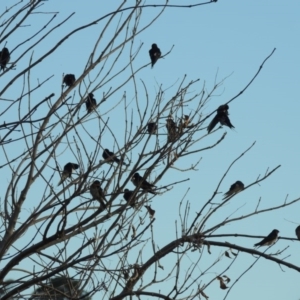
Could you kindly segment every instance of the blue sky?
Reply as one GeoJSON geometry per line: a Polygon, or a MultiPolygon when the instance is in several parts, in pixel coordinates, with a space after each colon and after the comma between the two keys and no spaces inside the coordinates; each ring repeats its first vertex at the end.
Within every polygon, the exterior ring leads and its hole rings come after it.
{"type": "MultiPolygon", "coordinates": [[[[229,164],[254,142],[255,146],[234,165],[220,187],[220,192],[226,192],[232,183],[239,179],[248,185],[267,170],[282,165],[270,178],[235,197],[217,214],[209,221],[207,227],[216,224],[241,206],[238,216],[254,209],[260,196],[262,208],[281,204],[287,196],[289,200],[299,197],[299,155],[300,145],[298,137],[299,128],[298,115],[300,108],[298,92],[299,83],[300,51],[299,34],[300,22],[299,18],[300,4],[295,1],[220,1],[194,8],[168,8],[156,22],[136,38],[133,46],[137,48],[143,42],[142,49],[133,65],[137,68],[149,62],[148,51],[152,43],[156,42],[164,55],[175,45],[170,54],[157,62],[153,70],[148,66],[140,71],[136,77],[140,91],[139,102],[142,106],[143,92],[140,79],[146,82],[150,97],[154,98],[159,86],[168,87],[181,80],[186,73],[187,81],[200,78],[194,89],[201,89],[204,82],[208,92],[218,81],[228,77],[203,110],[203,114],[208,114],[240,92],[254,76],[264,59],[276,48],[275,52],[265,64],[257,78],[243,94],[230,104],[230,118],[236,129],[222,128],[199,143],[199,148],[213,144],[226,130],[226,139],[215,148],[190,157],[178,165],[189,166],[202,156],[197,172],[183,173],[171,170],[161,182],[165,184],[190,177],[189,183],[176,186],[171,192],[153,199],[152,206],[156,211],[154,226],[155,241],[160,248],[175,238],[175,222],[178,218],[179,204],[189,187],[189,191],[184,201],[190,201],[190,222],[211,195],[229,164]]],[[[37,102],[53,91],[59,97],[63,72],[79,75],[83,70],[94,41],[105,21],[73,36],[51,57],[45,59],[43,65],[31,73],[32,84],[49,76],[54,75],[49,81],[32,99],[37,102]]],[[[284,272],[275,264],[261,258],[256,265],[236,284],[227,299],[283,299],[288,295],[289,300],[300,298],[296,271],[283,268],[284,272]]],[[[72,8],[63,1],[48,1],[41,10],[58,11],[57,23],[72,12],[76,12],[69,22],[49,37],[48,42],[34,49],[34,57],[38,57],[55,41],[77,26],[90,22],[115,9],[111,2],[72,0],[72,8]]],[[[295,238],[294,228],[300,223],[298,203],[293,206],[261,215],[223,227],[219,233],[266,235],[274,228],[280,229],[280,236],[295,238]]],[[[107,112],[104,116],[109,116],[115,133],[122,143],[121,121],[125,118],[122,104],[111,113],[105,102],[99,110],[107,112]]],[[[299,264],[299,243],[281,240],[269,251],[274,252],[285,247],[290,246],[281,257],[289,256],[288,261],[299,264]]],[[[241,253],[235,266],[226,273],[234,282],[244,269],[251,265],[255,258],[241,253]]],[[[46,16],[37,14],[35,23],[29,28],[22,28],[7,43],[7,48],[14,48],[22,37],[22,29],[26,35],[41,23],[46,16]]],[[[222,299],[226,293],[218,288],[218,282],[214,282],[205,292],[212,299],[222,299]]],[[[128,84],[115,94],[116,102],[120,100],[125,92],[129,102],[134,98],[133,84],[128,84]]],[[[230,242],[251,248],[257,239],[230,238],[230,242]]],[[[151,18],[158,9],[146,8],[143,14],[141,25],[151,18]]],[[[12,99],[20,92],[15,88],[7,91],[2,97],[12,99]]],[[[127,62],[128,46],[118,61],[117,68],[127,62]]],[[[29,54],[17,65],[17,71],[28,64],[29,54]]],[[[211,249],[213,255],[207,260],[215,260],[223,249],[211,249]]],[[[109,90],[109,84],[95,94],[96,99],[101,98],[102,93],[109,90]]],[[[102,143],[111,145],[113,139],[107,133],[102,143]]],[[[62,167],[69,154],[67,150],[60,158],[62,167]]],[[[103,45],[113,33],[112,28],[103,39],[103,45]]],[[[151,249],[143,254],[144,262],[151,254],[151,249]]],[[[10,1],[3,1],[0,5],[1,12],[10,1]]],[[[79,87],[74,94],[74,102],[78,101],[79,87]]],[[[167,268],[169,258],[159,262],[167,268]]],[[[7,182],[9,178],[1,171],[1,178],[7,182]]],[[[228,262],[224,258],[220,264],[224,269],[228,262]]],[[[182,4],[182,1],[173,1],[169,4],[182,4]]],[[[183,1],[193,5],[198,1],[183,1]]],[[[194,261],[194,253],[187,260],[194,261]]],[[[147,0],[146,4],[159,3],[147,0]]],[[[112,84],[119,84],[117,78],[112,84]]],[[[128,1],[128,6],[136,1],[128,1]]],[[[130,106],[134,111],[134,101],[130,106]]],[[[43,191],[34,190],[35,194],[43,191]]],[[[221,194],[216,200],[221,201],[221,194]]],[[[198,265],[199,271],[204,266],[198,265]]],[[[12,118],[17,116],[10,112],[12,118]]],[[[54,182],[60,178],[56,175],[54,182]]]]}

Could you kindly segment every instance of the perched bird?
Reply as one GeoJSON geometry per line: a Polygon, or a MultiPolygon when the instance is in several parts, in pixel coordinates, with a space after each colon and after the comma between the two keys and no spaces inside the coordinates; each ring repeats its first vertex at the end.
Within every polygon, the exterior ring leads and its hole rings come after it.
{"type": "Polygon", "coordinates": [[[190,121],[189,116],[187,115],[183,115],[181,122],[180,122],[178,131],[181,133],[183,132],[183,129],[187,128],[190,121]]]}
{"type": "Polygon", "coordinates": [[[295,232],[298,239],[299,241],[300,239],[300,225],[296,228],[295,232]]]}
{"type": "Polygon", "coordinates": [[[234,128],[234,126],[232,125],[228,116],[229,114],[228,112],[229,106],[226,104],[219,106],[218,110],[217,108],[217,113],[216,115],[210,123],[207,128],[208,133],[210,133],[217,124],[219,121],[221,125],[229,126],[227,127],[231,128],[234,128]]]}
{"type": "Polygon", "coordinates": [[[104,193],[99,180],[95,180],[90,187],[90,192],[93,198],[93,200],[98,200],[103,207],[107,207],[106,206],[105,202],[107,202],[105,198],[104,193]]]}
{"type": "Polygon", "coordinates": [[[149,206],[145,205],[146,208],[150,216],[150,218],[153,218],[155,213],[155,210],[152,209],[151,206],[149,206]]]}
{"type": "Polygon", "coordinates": [[[126,189],[124,191],[123,197],[131,207],[135,207],[135,198],[133,196],[134,192],[130,190],[126,189]]]}
{"type": "Polygon", "coordinates": [[[94,100],[94,96],[93,93],[89,93],[86,99],[86,103],[85,101],[87,111],[89,112],[87,113],[90,113],[96,108],[97,104],[95,98],[94,100]]]}
{"type": "Polygon", "coordinates": [[[69,163],[71,162],[67,163],[64,167],[64,169],[62,173],[60,183],[59,181],[58,185],[62,184],[63,181],[69,177],[71,177],[72,173],[72,171],[79,168],[79,165],[74,163],[69,163]]]}
{"type": "Polygon", "coordinates": [[[161,56],[161,52],[159,48],[158,49],[157,44],[154,43],[149,51],[150,59],[151,57],[152,69],[154,65],[161,56]]]}
{"type": "Polygon", "coordinates": [[[149,123],[147,125],[147,130],[149,134],[156,134],[157,132],[157,124],[153,122],[149,123]]]}
{"type": "Polygon", "coordinates": [[[139,173],[135,173],[132,178],[131,180],[135,186],[138,186],[144,190],[152,194],[156,195],[157,193],[153,191],[153,187],[154,188],[156,187],[145,180],[147,179],[142,179],[144,178],[140,176],[139,173]]]}
{"type": "Polygon", "coordinates": [[[166,122],[167,122],[166,126],[168,133],[168,142],[172,142],[176,139],[177,135],[177,128],[175,122],[171,119],[173,118],[168,118],[166,122]]]}
{"type": "Polygon", "coordinates": [[[10,55],[9,51],[5,46],[0,53],[0,62],[1,70],[4,70],[6,66],[10,59],[10,55]]]}
{"type": "Polygon", "coordinates": [[[63,82],[66,86],[70,86],[69,87],[73,85],[75,81],[75,75],[73,74],[66,74],[64,77],[63,82]]]}
{"type": "MultiPolygon", "coordinates": [[[[107,149],[106,148],[103,152],[102,157],[109,162],[110,162],[114,163],[113,162],[119,163],[122,161],[116,157],[115,154],[107,149]]],[[[121,163],[127,166],[127,164],[123,162],[121,163]]]]}
{"type": "Polygon", "coordinates": [[[244,189],[244,184],[240,181],[236,181],[235,183],[231,185],[230,189],[224,194],[223,200],[225,200],[232,196],[233,195],[237,194],[238,193],[244,189]]]}
{"type": "Polygon", "coordinates": [[[261,242],[254,244],[254,247],[267,246],[269,246],[275,243],[278,237],[278,235],[279,231],[276,229],[274,229],[268,236],[264,238],[261,242]]]}

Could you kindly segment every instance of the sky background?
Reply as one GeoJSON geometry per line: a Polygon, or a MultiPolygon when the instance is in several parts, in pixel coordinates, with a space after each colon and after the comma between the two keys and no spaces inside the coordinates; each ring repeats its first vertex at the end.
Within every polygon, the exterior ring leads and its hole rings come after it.
{"type": "MultiPolygon", "coordinates": [[[[255,207],[261,197],[261,207],[268,207],[282,204],[288,194],[288,201],[299,197],[300,153],[298,112],[300,111],[299,94],[300,45],[299,38],[300,21],[299,17],[300,3],[296,1],[253,1],[221,0],[215,3],[194,8],[168,8],[156,22],[135,39],[134,48],[143,43],[142,49],[134,63],[137,68],[149,62],[148,52],[152,43],[157,43],[163,55],[175,45],[171,53],[163,59],[159,60],[153,69],[148,66],[141,70],[136,77],[139,87],[143,92],[140,79],[146,82],[150,98],[155,96],[159,86],[169,87],[187,75],[187,82],[201,78],[192,90],[201,89],[204,82],[208,92],[219,81],[228,77],[215,95],[204,108],[203,114],[208,114],[238,94],[251,80],[265,58],[276,48],[275,52],[266,63],[258,76],[248,89],[230,105],[230,119],[236,129],[223,128],[201,141],[199,147],[205,147],[212,144],[226,131],[226,139],[215,148],[187,158],[183,165],[189,166],[202,156],[197,172],[182,173],[171,170],[162,181],[161,185],[190,177],[189,183],[176,186],[171,192],[153,200],[152,207],[157,211],[154,226],[155,241],[160,248],[175,239],[175,222],[178,218],[179,204],[188,187],[191,187],[184,201],[190,201],[190,222],[212,193],[230,163],[254,142],[255,146],[240,160],[233,167],[221,185],[220,192],[226,192],[234,181],[241,180],[246,186],[269,169],[282,165],[272,176],[235,197],[207,225],[212,226],[241,207],[237,215],[245,214],[255,207]]],[[[73,36],[52,56],[45,59],[42,69],[38,68],[32,72],[31,79],[33,83],[53,75],[45,87],[35,94],[32,101],[38,102],[53,91],[59,97],[63,73],[81,74],[87,61],[87,53],[91,52],[95,40],[105,22],[96,25],[73,36]]],[[[234,286],[227,299],[300,299],[299,276],[297,272],[262,259],[234,286]]],[[[39,57],[49,46],[74,28],[94,20],[115,9],[115,1],[90,1],[72,0],[72,7],[65,1],[47,1],[41,10],[59,12],[56,23],[75,11],[74,16],[41,46],[34,49],[34,57],[39,57]]],[[[300,222],[299,214],[300,202],[293,206],[259,215],[241,222],[224,226],[218,233],[235,233],[255,235],[266,235],[276,228],[283,237],[295,237],[295,228],[300,222]]],[[[286,260],[299,266],[300,260],[300,246],[298,242],[280,240],[269,252],[273,253],[289,245],[282,257],[289,256],[286,260]]],[[[242,270],[250,266],[256,258],[241,253],[235,266],[226,273],[234,282],[242,270]]],[[[110,116],[115,134],[122,140],[121,122],[124,118],[123,106],[121,104],[110,116]]],[[[205,292],[212,299],[223,299],[226,292],[218,288],[218,282],[214,282],[205,292]]],[[[134,98],[133,86],[129,84],[114,94],[117,102],[125,92],[129,102],[134,98]]],[[[229,241],[251,249],[258,240],[253,239],[231,238],[229,241]]],[[[28,28],[23,28],[25,34],[39,27],[46,15],[36,14],[36,22],[28,28]]],[[[22,29],[6,42],[9,49],[14,48],[22,37],[22,29]]],[[[158,9],[151,7],[144,10],[141,25],[150,19],[158,9]]],[[[10,89],[2,97],[9,99],[17,98],[18,88],[10,89]]],[[[127,48],[116,66],[124,65],[128,61],[127,48]]],[[[222,253],[222,249],[212,248],[212,260],[222,253]]],[[[16,67],[21,69],[28,63],[30,53],[16,67]]],[[[109,84],[94,95],[97,100],[109,88],[109,84]]],[[[111,146],[112,140],[107,134],[102,143],[111,146]]],[[[70,154],[66,151],[61,156],[61,166],[70,154]]],[[[11,1],[0,1],[1,12],[11,1]]],[[[114,33],[111,29],[103,39],[103,44],[114,33]]],[[[2,169],[1,177],[6,183],[9,179],[2,169]]],[[[228,262],[224,258],[219,268],[225,267],[228,262]]],[[[159,262],[166,267],[169,257],[159,262]]],[[[100,108],[108,115],[106,103],[100,108]]],[[[171,0],[169,4],[182,4],[183,2],[171,0]]],[[[142,91],[138,99],[142,106],[143,96],[142,91]]],[[[184,3],[194,4],[199,1],[188,0],[184,3]]],[[[146,4],[161,3],[160,1],[147,1],[146,4]]],[[[74,98],[78,98],[79,90],[77,87],[74,98]]],[[[35,196],[44,191],[34,190],[35,196]]],[[[21,51],[17,49],[14,55],[20,55],[21,51]]],[[[188,259],[193,260],[195,254],[191,254],[188,259]]],[[[146,211],[140,211],[140,215],[144,216],[146,211]]],[[[134,101],[129,106],[134,110],[134,101]]],[[[57,174],[54,183],[60,179],[57,174]]],[[[136,1],[128,1],[128,6],[136,1]]],[[[16,118],[11,111],[11,119],[16,118]]],[[[221,195],[215,199],[221,201],[221,195]]],[[[143,255],[147,260],[147,251],[143,255]]],[[[111,84],[118,84],[118,79],[111,84]]]]}

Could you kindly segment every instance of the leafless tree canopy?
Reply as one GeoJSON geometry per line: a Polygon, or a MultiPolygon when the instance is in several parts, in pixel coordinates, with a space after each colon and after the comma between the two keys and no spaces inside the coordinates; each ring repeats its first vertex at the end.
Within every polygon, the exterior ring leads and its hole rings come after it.
{"type": "MultiPolygon", "coordinates": [[[[300,271],[299,267],[284,260],[281,252],[269,255],[262,251],[237,245],[232,234],[219,234],[219,229],[229,223],[238,224],[242,219],[297,203],[298,199],[287,201],[276,207],[260,208],[260,203],[246,214],[230,216],[219,219],[212,218],[234,197],[269,177],[279,166],[269,170],[252,183],[233,183],[222,200],[219,196],[219,187],[233,165],[246,154],[251,156],[251,146],[232,162],[228,162],[228,168],[205,203],[200,203],[197,212],[190,213],[189,203],[181,202],[178,217],[178,228],[173,240],[167,236],[162,248],[156,244],[153,229],[155,225],[155,203],[166,199],[170,190],[178,185],[185,190],[190,189],[188,178],[194,174],[201,159],[226,139],[226,132],[209,144],[202,141],[229,124],[226,109],[217,107],[208,114],[203,111],[208,102],[225,80],[218,81],[210,91],[202,80],[196,79],[189,81],[181,74],[181,80],[166,88],[158,82],[155,92],[139,74],[145,68],[151,69],[151,57],[142,65],[135,64],[136,58],[149,52],[151,45],[141,43],[140,35],[145,31],[172,6],[167,2],[154,6],[138,0],[132,8],[124,1],[112,12],[86,24],[79,24],[63,36],[59,33],[72,21],[72,13],[63,19],[58,13],[47,11],[48,1],[37,0],[33,1],[6,2],[11,5],[1,12],[0,42],[1,48],[0,62],[3,69],[0,74],[0,115],[1,175],[3,188],[1,193],[0,272],[1,299],[47,298],[64,299],[90,299],[96,292],[104,299],[122,299],[128,296],[169,299],[208,299],[207,287],[214,284],[228,293],[244,272],[231,279],[225,273],[234,265],[240,252],[300,271]],[[64,63],[58,55],[69,50],[71,55],[78,50],[67,48],[71,38],[93,27],[99,36],[85,45],[86,52],[78,51],[77,59],[82,68],[81,74],[66,69],[64,74],[56,74],[55,65],[64,63]],[[185,180],[165,179],[170,169],[174,172],[186,172],[185,180]],[[67,279],[63,290],[54,284],[59,276],[67,279]],[[36,16],[42,16],[43,24],[40,28],[34,27],[36,16]],[[155,13],[151,19],[143,17],[150,6],[155,13]],[[203,261],[211,263],[206,268],[197,268],[203,261]],[[221,250],[223,255],[217,258],[213,248],[221,250]],[[226,261],[226,267],[218,265],[223,256],[226,261]],[[193,156],[194,165],[185,164],[193,156]],[[214,124],[207,128],[214,117],[214,124]],[[9,58],[4,48],[9,50],[9,58]]],[[[261,71],[261,66],[257,66],[258,71],[234,98],[225,100],[223,104],[230,104],[244,92],[261,71]]],[[[162,52],[153,68],[172,53],[172,47],[162,52]]],[[[204,5],[219,5],[211,1],[194,5],[184,4],[175,9],[182,9],[204,5]]],[[[244,236],[258,242],[264,236],[244,236]]],[[[262,64],[272,56],[274,49],[262,64]]]]}

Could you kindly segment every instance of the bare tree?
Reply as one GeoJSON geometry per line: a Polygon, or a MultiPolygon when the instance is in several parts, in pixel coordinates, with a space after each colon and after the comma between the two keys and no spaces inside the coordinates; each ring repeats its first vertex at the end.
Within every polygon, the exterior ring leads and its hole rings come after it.
{"type": "MultiPolygon", "coordinates": [[[[99,291],[103,298],[122,299],[128,296],[143,296],[170,299],[208,298],[206,288],[219,280],[220,288],[229,291],[248,270],[261,258],[299,272],[299,267],[286,261],[283,256],[285,249],[273,254],[235,244],[233,239],[237,234],[225,233],[221,230],[227,223],[237,224],[247,218],[295,204],[299,199],[284,201],[282,205],[260,208],[260,200],[254,209],[239,215],[238,207],[233,215],[227,215],[221,219],[214,218],[232,198],[269,177],[279,166],[269,170],[250,184],[234,182],[222,200],[219,196],[220,185],[234,164],[250,151],[253,145],[246,149],[228,167],[205,203],[201,203],[195,216],[189,212],[189,203],[181,201],[175,240],[165,238],[165,246],[158,248],[154,234],[156,201],[164,201],[173,187],[179,185],[189,188],[188,175],[183,179],[165,181],[168,171],[194,175],[202,154],[222,143],[226,137],[226,132],[210,144],[202,145],[206,138],[226,126],[233,127],[228,116],[229,103],[233,102],[250,86],[274,51],[267,57],[247,85],[234,97],[207,115],[203,109],[225,81],[216,82],[210,91],[196,79],[188,82],[185,76],[171,87],[165,88],[159,82],[154,99],[152,89],[145,80],[136,78],[142,69],[151,67],[151,59],[136,67],[135,61],[146,47],[136,39],[172,6],[168,1],[158,5],[145,4],[139,0],[131,7],[124,0],[113,12],[74,29],[61,37],[59,31],[72,21],[72,14],[57,22],[58,13],[47,11],[47,1],[37,0],[11,4],[1,14],[1,76],[0,142],[2,153],[1,173],[5,183],[1,197],[1,239],[0,248],[1,266],[0,281],[2,288],[1,299],[24,298],[34,297],[34,292],[48,291],[49,299],[54,297],[49,284],[57,278],[69,278],[69,290],[55,289],[55,297],[81,299],[84,295],[91,297],[99,291]],[[78,53],[78,63],[86,65],[80,74],[73,74],[72,70],[53,76],[54,71],[44,68],[47,59],[52,58],[54,68],[62,51],[78,52],[67,47],[70,38],[93,27],[97,29],[99,35],[86,46],[86,53],[78,53]],[[241,252],[256,257],[253,265],[234,278],[233,284],[226,272],[232,267],[241,252]],[[37,14],[43,14],[44,24],[39,28],[29,28],[37,14]],[[148,7],[154,8],[155,16],[143,19],[148,7]],[[16,36],[21,37],[16,45],[5,43],[16,36]],[[217,257],[212,252],[213,247],[222,249],[222,255],[217,257]],[[185,163],[191,155],[196,163],[187,167],[185,163]],[[31,80],[36,71],[40,74],[38,82],[31,80]],[[228,258],[226,266],[219,264],[223,256],[228,258]],[[63,85],[53,88],[57,81],[57,76],[63,85]],[[41,54],[38,49],[46,46],[47,50],[41,54]],[[52,33],[58,37],[53,41],[52,33]],[[127,91],[119,97],[121,90],[127,91]]],[[[159,54],[151,53],[156,65],[171,52],[172,48],[159,54]]],[[[177,5],[178,9],[214,4],[215,0],[191,5],[177,5]]],[[[257,242],[265,236],[239,235],[257,242]]]]}

